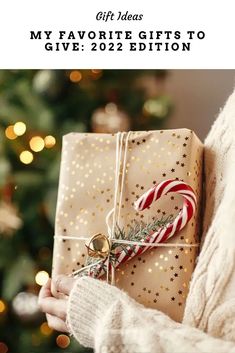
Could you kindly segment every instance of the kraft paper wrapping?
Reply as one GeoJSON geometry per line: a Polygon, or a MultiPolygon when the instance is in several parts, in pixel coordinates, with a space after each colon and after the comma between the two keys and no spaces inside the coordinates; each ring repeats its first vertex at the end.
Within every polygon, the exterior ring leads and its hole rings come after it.
{"type": "MultiPolygon", "coordinates": [[[[107,235],[107,227],[105,221],[107,213],[113,208],[114,198],[115,167],[116,157],[116,136],[112,134],[78,133],[71,133],[63,137],[63,143],[57,205],[55,227],[55,235],[64,236],[64,239],[55,238],[54,247],[52,277],[56,274],[69,274],[85,265],[87,253],[84,240],[67,240],[65,236],[90,237],[99,232],[107,235]]],[[[137,213],[133,206],[134,202],[146,191],[155,184],[167,179],[177,178],[189,184],[194,190],[197,196],[198,206],[195,214],[184,229],[170,239],[168,243],[194,244],[199,242],[199,224],[203,145],[194,133],[187,129],[131,132],[128,144],[128,148],[124,190],[121,208],[120,227],[124,227],[126,234],[135,221],[148,223],[158,218],[172,214],[176,215],[182,206],[182,199],[180,195],[170,193],[151,205],[149,209],[137,213]]],[[[175,320],[181,322],[190,281],[195,264],[198,247],[181,247],[172,245],[172,247],[160,247],[148,250],[143,254],[132,259],[115,270],[115,285],[129,293],[130,296],[147,307],[161,310],[175,320]]]]}

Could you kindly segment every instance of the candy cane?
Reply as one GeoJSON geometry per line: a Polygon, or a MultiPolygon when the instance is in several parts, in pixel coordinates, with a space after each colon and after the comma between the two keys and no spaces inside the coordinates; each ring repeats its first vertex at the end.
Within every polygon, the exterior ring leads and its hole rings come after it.
{"type": "MultiPolygon", "coordinates": [[[[192,188],[187,184],[181,181],[174,179],[169,179],[157,184],[142,195],[134,204],[135,209],[138,211],[142,211],[150,206],[153,202],[170,193],[176,193],[183,196],[183,205],[181,210],[173,221],[164,226],[159,228],[157,231],[150,234],[144,239],[143,238],[144,243],[154,244],[155,243],[161,243],[166,241],[185,227],[194,214],[195,213],[197,201],[196,196],[192,188]]],[[[134,256],[139,255],[155,246],[147,246],[135,245],[133,241],[133,245],[128,245],[124,251],[121,251],[116,254],[117,258],[116,267],[125,262],[133,258],[134,256]]],[[[97,271],[89,273],[92,276],[96,275],[101,276],[103,273],[102,266],[99,264],[96,269],[97,271]]],[[[109,261],[104,260],[103,264],[107,265],[109,261]]]]}
{"type": "MultiPolygon", "coordinates": [[[[145,209],[150,206],[153,202],[159,200],[163,195],[167,195],[169,193],[175,193],[179,194],[183,196],[183,205],[182,209],[174,220],[174,221],[162,227],[152,234],[149,234],[144,241],[146,243],[160,243],[166,241],[182,229],[183,229],[192,217],[195,212],[196,208],[196,196],[192,188],[187,184],[181,181],[173,179],[169,179],[162,182],[156,185],[143,194],[135,203],[134,206],[137,211],[141,211],[145,209]]],[[[126,248],[126,252],[120,252],[117,259],[119,264],[125,262],[133,257],[142,253],[151,248],[151,246],[142,246],[136,245],[133,250],[133,246],[129,246],[126,248]]]]}

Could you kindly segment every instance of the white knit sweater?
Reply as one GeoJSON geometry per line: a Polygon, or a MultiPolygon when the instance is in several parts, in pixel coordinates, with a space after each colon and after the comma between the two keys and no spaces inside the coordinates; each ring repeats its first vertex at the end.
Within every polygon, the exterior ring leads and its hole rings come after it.
{"type": "Polygon", "coordinates": [[[117,353],[121,352],[138,353],[151,353],[155,352],[168,353],[211,353],[235,353],[235,205],[235,91],[230,97],[211,130],[205,142],[205,174],[206,206],[204,212],[204,230],[202,239],[203,244],[192,279],[182,324],[176,323],[163,313],[156,310],[147,309],[137,303],[122,291],[101,281],[90,278],[81,278],[77,280],[70,295],[67,316],[68,325],[72,334],[82,345],[94,348],[96,353],[117,353]]]}

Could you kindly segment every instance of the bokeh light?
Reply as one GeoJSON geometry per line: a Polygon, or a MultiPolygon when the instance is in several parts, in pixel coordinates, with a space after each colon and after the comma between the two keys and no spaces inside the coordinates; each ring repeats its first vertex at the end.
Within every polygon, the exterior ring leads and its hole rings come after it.
{"type": "Polygon", "coordinates": [[[49,278],[49,274],[45,271],[40,271],[36,274],[35,278],[35,282],[39,285],[42,286],[47,282],[49,278]]]}
{"type": "Polygon", "coordinates": [[[98,80],[102,75],[102,70],[98,69],[92,69],[91,72],[91,78],[94,80],[98,80]]]}
{"type": "Polygon", "coordinates": [[[73,70],[73,72],[72,70],[70,74],[69,78],[70,76],[70,81],[76,83],[80,82],[82,78],[82,76],[81,72],[77,70],[73,70]]]}
{"type": "Polygon", "coordinates": [[[0,300],[0,314],[5,312],[6,310],[6,305],[3,300],[0,300]]]}
{"type": "Polygon", "coordinates": [[[93,74],[98,74],[102,72],[102,70],[100,69],[93,69],[91,70],[93,74]]]}
{"type": "Polygon", "coordinates": [[[117,109],[118,111],[117,105],[111,102],[107,104],[106,104],[105,108],[105,112],[109,114],[113,114],[117,113],[117,109]]]}
{"type": "Polygon", "coordinates": [[[25,164],[29,164],[33,161],[33,157],[34,158],[32,153],[30,151],[26,150],[22,152],[21,152],[19,157],[21,162],[25,164]]]}
{"type": "Polygon", "coordinates": [[[166,99],[160,98],[156,99],[148,99],[144,104],[143,109],[143,113],[148,116],[152,116],[158,118],[158,119],[162,119],[166,117],[166,116],[169,112],[169,104],[168,104],[166,99]]]}
{"type": "Polygon", "coordinates": [[[50,135],[49,135],[45,137],[44,140],[45,146],[46,148],[50,148],[54,147],[55,143],[56,145],[56,140],[54,136],[50,135]]]}
{"type": "Polygon", "coordinates": [[[22,136],[26,131],[26,124],[22,122],[19,122],[15,123],[15,124],[13,128],[14,132],[17,136],[22,136]]]}
{"type": "Polygon", "coordinates": [[[57,345],[61,348],[66,348],[68,347],[70,343],[70,339],[67,335],[61,334],[58,337],[57,335],[56,341],[57,345]]]}
{"type": "Polygon", "coordinates": [[[14,131],[14,127],[13,125],[9,125],[5,130],[5,135],[8,139],[13,140],[17,138],[17,136],[14,131]]]}
{"type": "Polygon", "coordinates": [[[12,303],[12,308],[15,315],[22,320],[29,321],[30,321],[36,318],[40,313],[38,302],[38,297],[35,293],[27,292],[20,292],[13,298],[12,303]]]}
{"type": "Polygon", "coordinates": [[[50,336],[52,334],[53,330],[48,326],[47,322],[45,322],[41,324],[40,328],[40,332],[45,336],[50,336]]]}
{"type": "Polygon", "coordinates": [[[0,342],[0,353],[7,353],[8,352],[8,348],[6,344],[4,342],[0,342]]]}
{"type": "Polygon", "coordinates": [[[33,136],[35,137],[32,137],[29,143],[30,147],[34,152],[38,152],[42,151],[45,145],[44,140],[42,137],[38,136],[33,136]]]}

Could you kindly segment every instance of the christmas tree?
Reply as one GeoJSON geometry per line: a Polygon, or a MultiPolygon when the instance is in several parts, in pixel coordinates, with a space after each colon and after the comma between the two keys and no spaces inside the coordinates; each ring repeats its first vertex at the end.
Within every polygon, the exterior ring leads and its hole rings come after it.
{"type": "Polygon", "coordinates": [[[164,85],[167,75],[167,71],[153,70],[73,70],[67,71],[55,70],[19,70],[17,71],[0,71],[0,190],[1,194],[0,205],[0,353],[12,352],[16,353],[29,352],[60,352],[67,348],[71,352],[83,352],[87,351],[67,335],[52,331],[48,326],[44,315],[40,313],[37,303],[37,295],[41,286],[47,281],[51,268],[53,241],[53,227],[57,193],[62,135],[72,131],[114,132],[118,131],[155,129],[162,128],[171,110],[171,101],[164,91],[164,85]]]}

